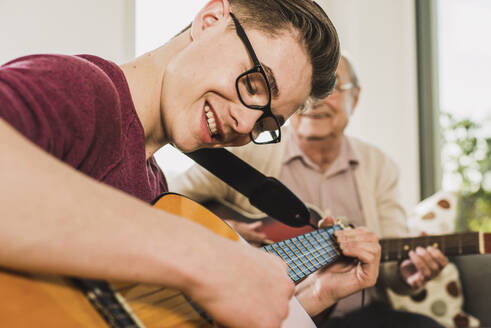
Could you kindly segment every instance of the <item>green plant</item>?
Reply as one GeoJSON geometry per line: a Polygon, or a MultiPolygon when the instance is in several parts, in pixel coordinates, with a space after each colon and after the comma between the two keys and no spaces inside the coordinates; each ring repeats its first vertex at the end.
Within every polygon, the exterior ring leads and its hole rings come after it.
{"type": "Polygon", "coordinates": [[[459,230],[472,230],[491,231],[491,137],[485,127],[489,130],[489,122],[476,122],[467,118],[459,119],[448,113],[442,113],[441,120],[443,149],[442,154],[442,162],[444,174],[444,188],[456,190],[460,194],[459,209],[459,216],[457,224],[459,230]]]}

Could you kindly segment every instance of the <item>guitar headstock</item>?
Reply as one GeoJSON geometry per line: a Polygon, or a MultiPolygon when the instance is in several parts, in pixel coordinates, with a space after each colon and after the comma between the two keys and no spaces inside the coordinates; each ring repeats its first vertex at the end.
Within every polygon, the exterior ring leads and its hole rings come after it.
{"type": "Polygon", "coordinates": [[[354,225],[352,225],[347,217],[342,216],[340,217],[336,217],[334,221],[334,224],[339,226],[342,229],[350,229],[354,228],[354,225]]]}

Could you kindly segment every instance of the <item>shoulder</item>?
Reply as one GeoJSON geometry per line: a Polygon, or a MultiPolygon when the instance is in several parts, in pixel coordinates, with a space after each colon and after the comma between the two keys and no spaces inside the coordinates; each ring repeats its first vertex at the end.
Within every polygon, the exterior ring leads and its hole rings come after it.
{"type": "Polygon", "coordinates": [[[67,76],[73,76],[81,73],[98,75],[101,76],[105,75],[97,65],[86,59],[81,56],[64,55],[54,54],[36,54],[17,58],[1,66],[1,70],[4,71],[14,72],[20,75],[20,76],[29,74],[34,76],[36,75],[43,76],[43,74],[48,74],[54,77],[67,76]]]}
{"type": "Polygon", "coordinates": [[[384,152],[381,149],[374,145],[366,142],[354,137],[349,136],[347,139],[353,150],[359,158],[360,162],[360,167],[362,170],[371,172],[378,171],[389,173],[398,174],[398,168],[394,161],[384,152]]]}
{"type": "MultiPolygon", "coordinates": [[[[116,138],[120,135],[121,110],[119,93],[112,79],[104,69],[102,58],[98,64],[81,56],[42,54],[22,57],[11,61],[0,67],[0,101],[2,105],[0,113],[12,125],[43,148],[51,152],[58,157],[63,156],[78,144],[91,145],[101,135],[110,135],[116,138]]],[[[108,67],[116,65],[106,61],[108,67]]]]}
{"type": "Polygon", "coordinates": [[[279,143],[260,145],[252,143],[239,147],[232,147],[226,148],[238,157],[266,175],[275,175],[279,169],[283,156],[283,154],[287,140],[282,137],[282,141],[279,143]]]}
{"type": "Polygon", "coordinates": [[[359,155],[362,159],[366,158],[371,159],[377,159],[377,161],[388,161],[393,162],[391,158],[384,152],[378,147],[372,144],[366,142],[354,137],[348,136],[347,139],[350,144],[357,155],[359,155]]]}
{"type": "Polygon", "coordinates": [[[32,107],[39,105],[43,107],[49,107],[56,111],[74,109],[80,114],[87,113],[97,113],[99,109],[119,109],[120,95],[118,91],[117,79],[119,70],[120,80],[125,78],[116,64],[95,56],[85,55],[76,56],[49,54],[40,54],[21,57],[11,61],[0,67],[0,82],[17,95],[25,100],[27,106],[32,107]]]}
{"type": "Polygon", "coordinates": [[[111,79],[105,71],[98,65],[82,56],[78,56],[47,54],[40,54],[21,57],[13,60],[0,67],[0,79],[19,91],[23,90],[22,86],[27,86],[32,92],[49,91],[51,97],[53,93],[66,93],[75,95],[82,95],[85,93],[90,93],[99,94],[106,93],[110,94],[116,92],[111,79]]]}

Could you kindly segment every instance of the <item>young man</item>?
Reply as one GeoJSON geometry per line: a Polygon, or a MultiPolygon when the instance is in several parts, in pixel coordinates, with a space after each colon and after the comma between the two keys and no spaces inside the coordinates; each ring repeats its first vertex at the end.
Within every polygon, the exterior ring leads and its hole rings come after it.
{"type": "Polygon", "coordinates": [[[190,28],[161,47],[120,67],[99,57],[42,55],[28,56],[11,61],[0,68],[0,198],[2,202],[2,218],[0,222],[0,267],[86,277],[155,283],[183,290],[216,320],[228,327],[277,327],[288,313],[288,302],[295,288],[286,273],[286,266],[280,260],[250,247],[244,247],[219,237],[199,226],[165,212],[153,209],[146,203],[168,188],[151,155],[162,146],[170,142],[184,151],[207,147],[237,146],[247,143],[259,133],[266,118],[280,125],[311,95],[324,96],[334,84],[339,45],[334,27],[319,7],[310,0],[210,0],[195,18],[190,28]]]}
{"type": "MultiPolygon", "coordinates": [[[[356,226],[366,226],[380,237],[401,237],[407,234],[404,211],[398,200],[398,170],[392,160],[375,147],[345,135],[345,130],[356,107],[361,89],[353,66],[346,57],[342,56],[336,71],[337,80],[333,93],[327,97],[314,102],[309,102],[305,109],[292,116],[290,127],[286,127],[282,143],[261,148],[250,145],[230,150],[266,175],[276,177],[298,195],[304,202],[312,204],[334,216],[345,216],[356,226]]],[[[438,274],[449,261],[439,250],[430,247],[426,249],[419,247],[410,252],[410,259],[399,264],[389,263],[382,266],[379,282],[380,288],[368,290],[366,302],[379,301],[384,298],[384,287],[389,286],[400,293],[413,293],[438,274]]],[[[245,197],[239,194],[202,168],[196,165],[171,181],[171,188],[198,201],[217,199],[249,216],[258,216],[258,210],[252,207],[245,197]]],[[[390,311],[385,308],[375,310],[369,306],[355,316],[349,315],[342,319],[338,318],[360,308],[362,296],[360,291],[339,301],[332,315],[338,319],[330,325],[342,327],[360,326],[381,327],[384,320],[397,320],[397,327],[425,326],[438,327],[437,323],[420,316],[390,311]]],[[[321,301],[310,306],[311,300],[319,297],[300,284],[296,296],[311,315],[316,315],[333,303],[326,302],[324,308],[321,301]]],[[[340,285],[344,281],[338,282],[326,273],[322,276],[311,275],[302,284],[323,286],[322,290],[331,295],[335,284],[340,285]]],[[[246,224],[234,223],[237,230],[254,242],[264,240],[267,236],[259,230],[261,223],[246,224]]]]}

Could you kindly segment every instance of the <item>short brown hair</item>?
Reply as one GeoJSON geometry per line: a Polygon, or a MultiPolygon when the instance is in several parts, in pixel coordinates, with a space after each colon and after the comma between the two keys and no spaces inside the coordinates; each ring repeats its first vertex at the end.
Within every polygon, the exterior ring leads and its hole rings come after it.
{"type": "Polygon", "coordinates": [[[292,29],[298,32],[299,41],[304,45],[312,65],[311,97],[324,98],[332,91],[335,83],[335,74],[339,59],[340,47],[336,29],[322,8],[312,0],[229,0],[233,11],[243,26],[276,36],[286,30],[292,29]]]}

